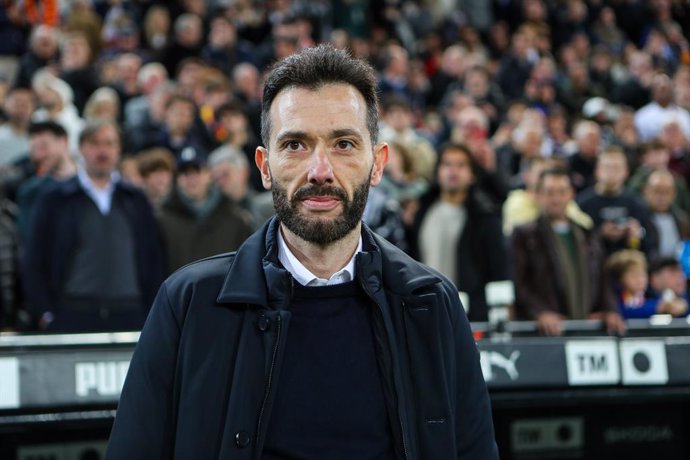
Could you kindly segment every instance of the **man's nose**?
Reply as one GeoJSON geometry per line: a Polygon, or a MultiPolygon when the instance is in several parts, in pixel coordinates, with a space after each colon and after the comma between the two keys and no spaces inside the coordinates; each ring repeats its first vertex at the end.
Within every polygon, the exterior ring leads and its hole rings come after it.
{"type": "Polygon", "coordinates": [[[310,160],[308,175],[308,179],[310,183],[315,183],[319,184],[326,183],[330,183],[334,181],[333,173],[333,169],[330,158],[326,149],[322,146],[317,146],[310,160]]]}

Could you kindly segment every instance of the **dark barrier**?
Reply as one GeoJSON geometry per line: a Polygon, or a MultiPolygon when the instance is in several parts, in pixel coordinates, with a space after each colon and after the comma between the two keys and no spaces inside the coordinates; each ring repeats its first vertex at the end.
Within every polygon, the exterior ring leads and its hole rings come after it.
{"type": "MultiPolygon", "coordinates": [[[[625,338],[607,337],[597,322],[567,322],[563,337],[549,338],[537,336],[532,322],[506,323],[496,333],[486,324],[474,324],[484,374],[492,396],[497,439],[502,459],[604,459],[608,458],[678,460],[690,458],[690,326],[685,319],[652,323],[645,321],[632,322],[625,338]]],[[[138,333],[29,336],[0,336],[0,460],[81,460],[102,458],[120,391],[138,333]]]]}

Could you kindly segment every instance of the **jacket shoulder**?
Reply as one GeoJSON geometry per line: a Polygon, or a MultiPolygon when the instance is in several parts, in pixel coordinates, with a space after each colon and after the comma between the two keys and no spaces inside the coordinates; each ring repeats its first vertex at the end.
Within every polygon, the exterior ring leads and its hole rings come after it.
{"type": "Polygon", "coordinates": [[[425,265],[411,257],[403,251],[379,235],[372,232],[375,242],[379,247],[383,256],[384,283],[391,291],[404,291],[397,293],[408,296],[413,296],[423,291],[439,289],[457,295],[457,289],[451,281],[446,276],[434,269],[425,265]]]}
{"type": "Polygon", "coordinates": [[[536,234],[538,230],[538,219],[537,219],[519,225],[514,228],[513,233],[513,238],[525,238],[532,235],[536,234]]]}
{"type": "Polygon", "coordinates": [[[200,289],[212,296],[214,301],[220,290],[227,274],[235,258],[236,252],[231,252],[217,255],[190,263],[180,268],[170,275],[164,282],[164,284],[169,296],[177,298],[184,297],[191,295],[194,290],[200,289]]]}

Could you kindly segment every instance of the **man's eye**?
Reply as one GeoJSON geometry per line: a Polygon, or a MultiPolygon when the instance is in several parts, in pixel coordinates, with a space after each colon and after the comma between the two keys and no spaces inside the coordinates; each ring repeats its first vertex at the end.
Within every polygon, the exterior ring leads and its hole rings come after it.
{"type": "Polygon", "coordinates": [[[299,150],[303,147],[302,146],[301,142],[297,141],[289,141],[285,143],[285,149],[287,150],[294,151],[299,150]]]}
{"type": "Polygon", "coordinates": [[[354,145],[351,141],[345,140],[341,140],[336,144],[338,149],[345,150],[353,149],[354,145]]]}

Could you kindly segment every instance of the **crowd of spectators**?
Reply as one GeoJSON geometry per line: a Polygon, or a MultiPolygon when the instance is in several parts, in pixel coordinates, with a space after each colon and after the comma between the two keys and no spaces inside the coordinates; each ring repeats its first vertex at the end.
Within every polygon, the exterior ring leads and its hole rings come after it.
{"type": "MultiPolygon", "coordinates": [[[[486,321],[488,308],[484,290],[488,282],[511,279],[516,283],[515,318],[536,319],[546,311],[564,318],[582,318],[613,311],[630,318],[656,313],[687,314],[687,276],[680,250],[690,233],[690,0],[501,0],[485,1],[367,0],[301,1],[275,0],[180,0],[173,2],[138,0],[7,0],[0,11],[0,329],[113,329],[112,318],[119,314],[117,285],[131,294],[127,308],[147,302],[152,285],[188,261],[234,249],[271,215],[271,194],[263,189],[253,154],[262,137],[260,124],[262,76],[274,61],[320,42],[328,42],[370,62],[379,73],[381,139],[391,146],[383,184],[372,190],[364,219],[372,228],[412,255],[447,275],[467,294],[470,320],[486,321]],[[79,321],[58,320],[67,308],[80,312],[79,321]],[[97,304],[95,324],[80,314],[97,304]],[[112,297],[95,299],[97,291],[112,297]]],[[[557,324],[546,319],[542,332],[558,333],[557,324]]]]}

